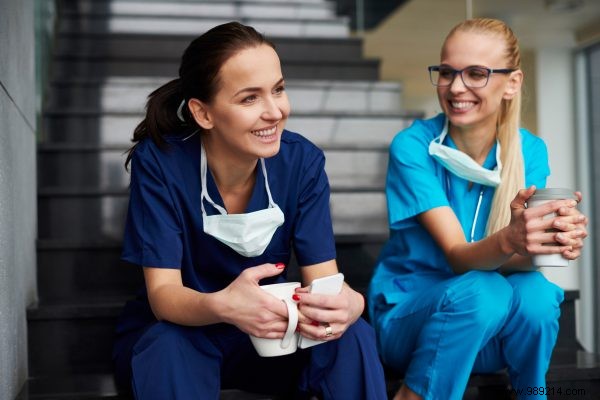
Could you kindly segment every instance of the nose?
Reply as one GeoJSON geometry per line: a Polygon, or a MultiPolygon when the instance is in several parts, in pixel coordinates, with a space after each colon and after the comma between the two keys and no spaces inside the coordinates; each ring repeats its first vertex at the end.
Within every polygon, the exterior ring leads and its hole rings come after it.
{"type": "Polygon", "coordinates": [[[281,101],[272,97],[266,97],[264,104],[264,109],[262,117],[267,120],[279,120],[283,118],[282,106],[280,103],[281,101]]]}
{"type": "Polygon", "coordinates": [[[462,92],[466,90],[466,87],[463,81],[462,77],[461,72],[456,72],[453,77],[453,79],[450,85],[450,91],[453,92],[462,92]]]}

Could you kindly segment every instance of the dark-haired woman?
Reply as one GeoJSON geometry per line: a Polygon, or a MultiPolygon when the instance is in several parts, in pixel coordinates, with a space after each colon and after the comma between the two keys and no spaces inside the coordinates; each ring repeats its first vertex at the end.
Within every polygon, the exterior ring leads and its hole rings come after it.
{"type": "Polygon", "coordinates": [[[144,268],[145,290],[136,300],[127,304],[118,325],[114,355],[117,381],[121,387],[130,388],[137,399],[218,399],[221,388],[234,388],[295,398],[318,396],[325,399],[385,399],[385,385],[372,330],[360,317],[364,307],[363,297],[345,284],[339,296],[312,295],[303,287],[294,296],[300,311],[299,331],[303,336],[327,342],[287,356],[260,358],[254,349],[247,334],[269,338],[282,338],[287,326],[287,307],[260,289],[258,285],[285,281],[287,264],[293,247],[305,285],[316,278],[337,273],[334,242],[328,205],[329,191],[322,152],[302,136],[283,130],[290,111],[279,60],[273,46],[252,28],[234,22],[215,27],[193,41],[183,55],[178,78],[153,92],[148,99],[146,118],[137,126],[127,163],[131,163],[130,201],[124,239],[123,259],[144,268]]]}

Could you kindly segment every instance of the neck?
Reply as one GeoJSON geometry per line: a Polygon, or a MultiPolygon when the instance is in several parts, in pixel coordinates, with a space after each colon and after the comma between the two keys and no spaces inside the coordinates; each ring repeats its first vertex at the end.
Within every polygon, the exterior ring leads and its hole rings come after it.
{"type": "Polygon", "coordinates": [[[495,125],[482,127],[458,127],[450,124],[449,129],[449,134],[452,138],[458,149],[468,155],[474,160],[481,165],[483,164],[489,152],[493,146],[496,140],[496,129],[495,125]]]}
{"type": "Polygon", "coordinates": [[[217,146],[213,146],[209,139],[203,142],[207,158],[207,164],[218,188],[221,193],[229,193],[250,191],[255,181],[255,171],[258,159],[244,159],[239,157],[235,157],[229,152],[223,151],[217,146]]]}

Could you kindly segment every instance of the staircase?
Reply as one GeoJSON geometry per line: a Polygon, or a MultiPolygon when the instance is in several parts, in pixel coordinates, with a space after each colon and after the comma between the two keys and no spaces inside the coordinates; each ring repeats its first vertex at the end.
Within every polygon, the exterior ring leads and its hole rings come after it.
{"type": "MultiPolygon", "coordinates": [[[[38,147],[38,272],[39,304],[28,310],[29,370],[30,378],[18,399],[119,399],[111,374],[111,350],[115,319],[126,299],[132,296],[143,279],[139,269],[119,262],[127,202],[129,177],[123,168],[124,154],[135,126],[142,117],[146,96],[157,87],[176,76],[181,53],[192,39],[214,25],[235,20],[254,26],[275,42],[282,64],[293,113],[286,128],[301,133],[325,150],[332,192],[331,207],[338,252],[338,263],[351,285],[364,292],[380,248],[387,235],[386,208],[384,192],[387,146],[396,132],[408,126],[421,113],[402,111],[400,83],[378,81],[378,61],[362,58],[361,40],[350,36],[347,18],[335,16],[335,3],[323,0],[241,0],[233,2],[205,0],[171,2],[131,0],[58,0],[59,21],[47,101],[45,107],[43,140],[38,147]]],[[[558,357],[549,374],[550,383],[590,388],[587,393],[600,394],[600,364],[596,356],[578,352],[574,332],[574,302],[578,293],[569,293],[563,308],[558,357]]],[[[503,384],[501,375],[473,377],[469,390],[478,393],[503,384]]],[[[249,394],[223,392],[222,399],[259,399],[249,394]]],[[[390,375],[391,390],[399,381],[390,375]]]]}

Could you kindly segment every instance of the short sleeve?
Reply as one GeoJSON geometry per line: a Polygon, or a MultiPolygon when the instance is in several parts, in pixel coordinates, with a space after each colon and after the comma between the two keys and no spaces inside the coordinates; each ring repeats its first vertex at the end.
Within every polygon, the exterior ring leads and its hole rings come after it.
{"type": "Polygon", "coordinates": [[[158,149],[154,148],[152,143],[144,142],[138,145],[133,154],[131,168],[130,197],[124,237],[122,259],[129,262],[143,266],[174,268],[180,268],[182,257],[181,227],[177,212],[157,155],[158,149]]]}
{"type": "Polygon", "coordinates": [[[548,151],[545,143],[542,139],[523,129],[521,129],[522,141],[525,169],[525,177],[526,187],[534,185],[538,188],[545,188],[547,178],[550,174],[550,171],[548,157],[548,151]]]}
{"type": "Polygon", "coordinates": [[[386,195],[388,206],[388,213],[390,229],[399,229],[417,224],[414,216],[433,208],[449,205],[435,161],[428,153],[429,135],[420,134],[423,130],[414,125],[396,135],[390,146],[388,168],[386,182],[386,195]]]}
{"type": "Polygon", "coordinates": [[[305,168],[300,175],[298,206],[294,231],[294,249],[299,266],[311,265],[331,260],[336,258],[335,242],[329,205],[330,195],[330,189],[328,180],[325,170],[325,158],[322,151],[315,149],[310,158],[304,161],[305,168]]]}

